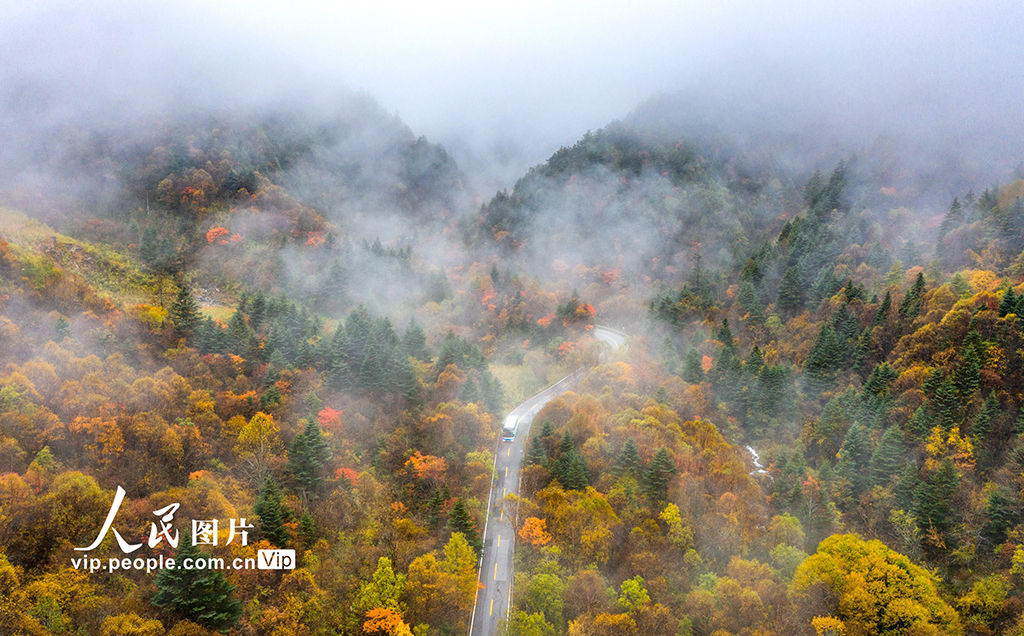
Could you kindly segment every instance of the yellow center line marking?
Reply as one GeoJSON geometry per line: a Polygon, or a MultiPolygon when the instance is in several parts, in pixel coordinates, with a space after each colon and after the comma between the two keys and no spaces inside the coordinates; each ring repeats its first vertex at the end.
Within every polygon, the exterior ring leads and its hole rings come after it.
{"type": "Polygon", "coordinates": [[[490,604],[490,608],[489,615],[493,615],[493,606],[494,600],[492,599],[490,604]]]}
{"type": "Polygon", "coordinates": [[[503,486],[503,491],[502,496],[504,499],[506,492],[506,490],[503,486]]]}
{"type": "Polygon", "coordinates": [[[500,520],[498,521],[503,521],[503,510],[502,508],[501,513],[500,520]]]}
{"type": "Polygon", "coordinates": [[[494,579],[496,582],[498,571],[498,563],[495,563],[494,574],[494,579]]]}
{"type": "Polygon", "coordinates": [[[497,546],[495,547],[500,547],[500,545],[501,535],[499,534],[497,538],[497,546]]]}
{"type": "Polygon", "coordinates": [[[505,469],[505,473],[504,474],[506,478],[507,476],[508,468],[506,465],[505,469]]]}
{"type": "Polygon", "coordinates": [[[507,456],[511,457],[510,456],[511,450],[511,446],[510,445],[507,452],[507,456]]]}

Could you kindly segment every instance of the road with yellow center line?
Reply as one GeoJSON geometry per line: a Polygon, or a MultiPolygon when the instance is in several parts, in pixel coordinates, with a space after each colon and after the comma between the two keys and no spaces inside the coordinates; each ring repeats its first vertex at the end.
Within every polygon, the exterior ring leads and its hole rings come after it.
{"type": "MultiPolygon", "coordinates": [[[[484,546],[479,565],[481,587],[478,591],[470,626],[470,636],[494,636],[499,625],[506,619],[512,601],[513,561],[515,543],[515,529],[512,524],[516,511],[506,499],[507,494],[519,494],[519,472],[524,457],[530,426],[538,411],[548,402],[573,387],[586,373],[581,369],[527,400],[510,413],[519,417],[519,426],[513,442],[498,442],[506,447],[506,453],[495,452],[494,478],[488,500],[487,516],[483,536],[484,546]],[[484,574],[493,572],[493,577],[488,577],[484,574]]],[[[626,334],[604,327],[596,327],[591,334],[615,349],[624,344],[626,334]]]]}

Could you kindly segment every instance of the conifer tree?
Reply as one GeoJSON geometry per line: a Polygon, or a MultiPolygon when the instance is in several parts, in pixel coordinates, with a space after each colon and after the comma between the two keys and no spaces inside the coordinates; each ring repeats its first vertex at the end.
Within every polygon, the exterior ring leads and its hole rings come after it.
{"type": "Polygon", "coordinates": [[[581,491],[586,489],[589,484],[589,472],[585,460],[581,455],[575,453],[566,473],[565,484],[568,489],[581,491]]]}
{"type": "Polygon", "coordinates": [[[903,440],[903,431],[895,424],[885,431],[877,447],[871,457],[870,464],[871,485],[882,486],[886,485],[893,476],[901,471],[907,460],[906,451],[903,440]]]}
{"type": "Polygon", "coordinates": [[[541,440],[540,436],[534,436],[531,440],[529,448],[526,455],[526,461],[527,465],[545,465],[547,462],[547,455],[546,450],[541,440]]]}
{"type": "Polygon", "coordinates": [[[716,334],[716,338],[723,344],[726,349],[733,350],[735,349],[735,339],[728,322],[728,318],[723,318],[722,323],[716,334]]]}
{"type": "Polygon", "coordinates": [[[440,489],[435,489],[428,503],[427,521],[429,526],[436,529],[439,519],[440,512],[443,506],[444,500],[442,497],[440,489]]]}
{"type": "Polygon", "coordinates": [[[938,469],[925,479],[919,482],[914,492],[914,515],[923,530],[933,526],[938,532],[943,532],[948,528],[952,511],[952,498],[959,483],[959,478],[951,460],[948,456],[943,460],[938,469]]]}
{"type": "Polygon", "coordinates": [[[199,305],[195,300],[187,284],[183,283],[180,288],[176,298],[170,309],[170,315],[178,336],[190,340],[199,326],[201,318],[199,305]]]}
{"type": "Polygon", "coordinates": [[[294,438],[289,453],[289,459],[288,470],[292,475],[299,491],[306,496],[316,495],[323,481],[324,463],[329,460],[332,454],[328,443],[324,438],[316,415],[311,412],[306,421],[304,430],[294,438]]]}
{"type": "Polygon", "coordinates": [[[307,510],[301,515],[299,523],[299,537],[305,549],[309,549],[316,543],[317,535],[314,522],[312,517],[307,510]]]}
{"type": "Polygon", "coordinates": [[[806,373],[813,378],[820,381],[828,380],[839,367],[845,354],[845,343],[840,339],[831,325],[826,324],[822,326],[805,366],[806,373]]]}
{"type": "Polygon", "coordinates": [[[272,479],[267,477],[254,505],[254,511],[259,520],[259,529],[261,536],[277,547],[286,548],[288,544],[288,534],[284,526],[284,510],[282,505],[281,496],[276,484],[272,479]]]}
{"type": "Polygon", "coordinates": [[[682,370],[682,376],[685,381],[695,384],[704,382],[706,378],[702,365],[701,357],[698,351],[694,348],[690,348],[685,357],[682,370]]]}
{"type": "Polygon", "coordinates": [[[406,355],[425,362],[430,362],[430,356],[426,346],[426,336],[423,329],[415,319],[411,318],[402,339],[402,346],[406,355]]]}
{"type": "Polygon", "coordinates": [[[449,524],[453,531],[461,533],[478,554],[482,551],[482,546],[477,529],[464,502],[461,498],[456,500],[449,517],[449,524]]]}
{"type": "Polygon", "coordinates": [[[644,485],[647,496],[653,502],[660,502],[665,500],[671,475],[676,472],[676,467],[665,447],[661,447],[657,452],[644,473],[644,485]]]}
{"type": "Polygon", "coordinates": [[[574,460],[576,455],[575,446],[572,438],[567,430],[562,438],[559,446],[558,457],[553,472],[561,484],[565,487],[568,477],[568,473],[574,460]]]}
{"type": "Polygon", "coordinates": [[[634,477],[639,477],[641,472],[641,460],[638,446],[634,439],[631,437],[625,441],[617,462],[618,468],[623,474],[632,473],[634,477]]]}
{"type": "Polygon", "coordinates": [[[999,306],[999,313],[1000,317],[1004,317],[1010,313],[1015,313],[1018,300],[1012,286],[1009,286],[1004,294],[999,306]]]}
{"type": "Polygon", "coordinates": [[[667,373],[671,375],[677,374],[680,370],[681,362],[677,347],[670,336],[666,334],[661,342],[660,353],[661,361],[664,366],[667,373]]]}
{"type": "Polygon", "coordinates": [[[882,324],[886,319],[890,310],[892,302],[891,292],[887,290],[884,298],[878,309],[874,318],[873,323],[876,326],[882,324]]]}
{"type": "Polygon", "coordinates": [[[197,569],[193,567],[186,567],[186,563],[194,564],[196,559],[203,557],[199,549],[192,545],[191,536],[186,532],[181,536],[179,546],[174,555],[176,567],[159,569],[155,582],[158,591],[152,598],[152,603],[209,629],[225,633],[237,623],[242,611],[241,602],[231,596],[236,587],[229,583],[221,571],[210,569],[197,569]]]}
{"type": "Polygon", "coordinates": [[[991,392],[986,398],[973,423],[971,431],[979,467],[986,468],[990,465],[993,458],[993,442],[991,438],[993,430],[993,419],[998,414],[999,403],[991,392]]]}
{"type": "Polygon", "coordinates": [[[839,454],[839,461],[836,468],[837,474],[851,484],[854,495],[858,494],[866,484],[866,471],[872,456],[870,439],[865,429],[861,423],[855,421],[848,430],[839,454]]]}
{"type": "Polygon", "coordinates": [[[901,302],[899,309],[899,315],[905,319],[912,320],[920,314],[926,284],[923,273],[919,272],[914,284],[901,302]]]}

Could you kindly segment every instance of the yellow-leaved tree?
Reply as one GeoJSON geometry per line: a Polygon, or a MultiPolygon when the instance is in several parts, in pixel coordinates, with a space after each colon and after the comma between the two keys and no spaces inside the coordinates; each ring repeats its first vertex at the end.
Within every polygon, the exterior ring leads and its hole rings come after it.
{"type": "Polygon", "coordinates": [[[816,553],[805,560],[796,571],[793,581],[793,588],[801,602],[807,604],[814,595],[809,593],[813,586],[822,585],[837,598],[836,606],[826,609],[842,622],[849,634],[871,634],[881,636],[903,636],[907,634],[927,634],[957,636],[963,633],[961,622],[955,610],[938,595],[935,576],[877,540],[866,541],[853,534],[831,535],[821,542],[816,553]]]}

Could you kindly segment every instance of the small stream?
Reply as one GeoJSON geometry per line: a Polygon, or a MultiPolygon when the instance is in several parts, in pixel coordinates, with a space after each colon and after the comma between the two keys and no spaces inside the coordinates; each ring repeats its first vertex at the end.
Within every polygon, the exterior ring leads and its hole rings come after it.
{"type": "Polygon", "coordinates": [[[771,476],[760,462],[759,459],[759,455],[755,449],[749,445],[744,446],[752,456],[753,462],[755,469],[750,474],[761,474],[768,475],[770,479],[771,476]]]}

